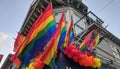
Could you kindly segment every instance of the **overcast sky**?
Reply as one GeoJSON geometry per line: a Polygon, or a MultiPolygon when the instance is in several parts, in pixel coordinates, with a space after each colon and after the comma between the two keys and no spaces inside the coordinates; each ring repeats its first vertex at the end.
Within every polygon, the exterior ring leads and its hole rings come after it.
{"type": "Polygon", "coordinates": [[[119,31],[120,27],[120,0],[83,0],[84,4],[86,4],[88,7],[89,11],[92,11],[93,12],[100,18],[104,21],[104,25],[108,25],[107,29],[112,33],[119,38],[120,38],[120,29],[119,31]]]}
{"type": "MultiPolygon", "coordinates": [[[[13,53],[13,49],[14,39],[15,37],[16,39],[17,33],[20,29],[21,27],[28,10],[30,5],[33,0],[1,0],[0,3],[0,25],[1,23],[0,28],[0,54],[3,54],[4,56],[2,62],[2,64],[8,54],[11,53],[13,53]]],[[[118,37],[119,39],[120,37],[120,30],[118,30],[120,26],[120,0],[83,0],[83,2],[87,5],[89,10],[93,12],[104,21],[104,25],[108,25],[107,29],[112,33],[118,37]],[[108,5],[108,2],[109,3],[111,4],[108,5]],[[106,7],[105,7],[107,4],[108,6],[106,7]],[[102,10],[100,9],[105,8],[102,10]]]]}
{"type": "Polygon", "coordinates": [[[15,37],[16,39],[17,33],[20,29],[21,27],[28,10],[32,1],[33,0],[1,0],[0,3],[0,54],[3,54],[4,56],[2,60],[2,64],[8,54],[11,53],[13,53],[14,39],[15,37]]]}

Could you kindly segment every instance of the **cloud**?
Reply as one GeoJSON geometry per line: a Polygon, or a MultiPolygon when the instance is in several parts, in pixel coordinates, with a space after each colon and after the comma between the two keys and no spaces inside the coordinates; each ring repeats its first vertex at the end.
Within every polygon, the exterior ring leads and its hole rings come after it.
{"type": "Polygon", "coordinates": [[[0,33],[0,45],[6,40],[9,38],[9,35],[5,33],[1,32],[0,33]]]}
{"type": "Polygon", "coordinates": [[[0,65],[2,65],[6,58],[9,53],[13,53],[13,42],[14,40],[10,37],[13,37],[8,34],[1,32],[0,33],[0,54],[3,54],[3,58],[0,65]]]}

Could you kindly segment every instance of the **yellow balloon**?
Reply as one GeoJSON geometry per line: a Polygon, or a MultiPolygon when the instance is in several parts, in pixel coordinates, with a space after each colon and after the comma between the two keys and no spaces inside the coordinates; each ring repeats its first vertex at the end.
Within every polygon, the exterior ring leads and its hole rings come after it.
{"type": "Polygon", "coordinates": [[[93,65],[92,68],[96,68],[96,65],[93,65]]]}
{"type": "Polygon", "coordinates": [[[100,68],[101,67],[101,63],[97,64],[97,67],[100,68]]]}
{"type": "Polygon", "coordinates": [[[98,64],[100,61],[100,59],[99,58],[95,58],[95,60],[98,64]]]}
{"type": "Polygon", "coordinates": [[[101,60],[98,58],[94,58],[95,64],[92,65],[93,68],[100,68],[101,66],[101,60]]]}
{"type": "Polygon", "coordinates": [[[25,69],[34,69],[33,63],[32,63],[29,65],[30,66],[25,69]]]}
{"type": "Polygon", "coordinates": [[[26,69],[29,69],[27,66],[26,69]]]}

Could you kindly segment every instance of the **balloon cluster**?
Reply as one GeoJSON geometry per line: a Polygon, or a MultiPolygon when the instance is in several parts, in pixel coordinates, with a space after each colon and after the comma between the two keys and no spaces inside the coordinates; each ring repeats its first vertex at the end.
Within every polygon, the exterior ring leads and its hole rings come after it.
{"type": "Polygon", "coordinates": [[[44,67],[44,63],[39,59],[41,58],[36,58],[33,64],[34,68],[37,69],[42,69],[44,67]]]}
{"type": "Polygon", "coordinates": [[[89,57],[86,53],[84,53],[79,50],[78,49],[75,45],[69,44],[71,45],[67,46],[64,52],[64,54],[65,54],[70,58],[74,60],[74,62],[79,63],[79,64],[84,66],[87,67],[99,68],[101,65],[100,59],[98,58],[93,58],[95,57],[90,55],[89,57]]]}
{"type": "Polygon", "coordinates": [[[29,65],[30,66],[25,69],[42,69],[44,67],[44,63],[39,59],[41,58],[36,58],[34,62],[29,65]]]}
{"type": "Polygon", "coordinates": [[[79,64],[85,66],[86,67],[90,67],[95,64],[94,57],[95,56],[87,56],[87,54],[84,54],[83,59],[81,60],[79,60],[79,64]]]}
{"type": "Polygon", "coordinates": [[[67,46],[64,52],[64,54],[65,54],[70,58],[72,58],[75,62],[79,62],[79,60],[82,60],[82,56],[84,55],[82,52],[77,49],[77,47],[71,44],[68,46],[67,46]]]}

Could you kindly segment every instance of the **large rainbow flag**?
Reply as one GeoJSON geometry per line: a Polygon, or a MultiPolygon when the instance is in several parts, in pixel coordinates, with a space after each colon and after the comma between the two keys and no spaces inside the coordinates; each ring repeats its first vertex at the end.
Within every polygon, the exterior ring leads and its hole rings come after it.
{"type": "Polygon", "coordinates": [[[46,49],[43,53],[41,57],[41,59],[45,64],[50,66],[52,68],[50,69],[54,69],[55,63],[55,57],[58,44],[60,38],[60,34],[62,30],[62,27],[65,23],[64,17],[64,13],[62,13],[62,16],[60,20],[56,31],[55,34],[50,42],[50,43],[46,49]]]}
{"type": "Polygon", "coordinates": [[[52,5],[50,4],[49,4],[43,13],[43,16],[39,19],[41,20],[37,22],[41,24],[38,26],[39,27],[35,29],[32,34],[29,40],[30,40],[30,41],[23,50],[18,56],[20,60],[21,60],[24,65],[28,65],[30,60],[37,55],[38,55],[41,50],[43,50],[44,47],[49,41],[53,35],[56,29],[56,27],[55,23],[52,9],[52,5]],[[33,38],[34,37],[36,38],[33,38]]]}
{"type": "Polygon", "coordinates": [[[40,15],[31,28],[28,34],[27,35],[26,39],[19,49],[11,59],[13,62],[17,62],[15,60],[16,58],[18,62],[18,57],[24,65],[27,65],[29,62],[32,56],[34,55],[34,56],[38,54],[39,51],[40,52],[50,39],[53,35],[56,29],[56,27],[53,14],[52,9],[52,8],[51,4],[49,4],[43,13],[40,15]],[[38,52],[36,52],[35,51],[35,55],[33,54],[36,49],[35,49],[36,47],[40,49],[36,51],[38,52]]]}

